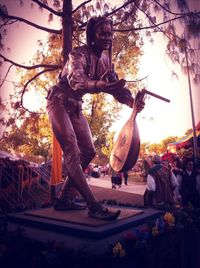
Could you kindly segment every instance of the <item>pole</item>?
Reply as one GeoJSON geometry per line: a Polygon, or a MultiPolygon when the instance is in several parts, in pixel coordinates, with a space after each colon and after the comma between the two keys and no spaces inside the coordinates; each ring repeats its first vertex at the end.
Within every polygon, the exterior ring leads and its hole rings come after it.
{"type": "Polygon", "coordinates": [[[189,69],[188,56],[186,44],[185,42],[185,53],[186,61],[187,75],[188,79],[189,93],[190,100],[191,114],[192,119],[193,135],[193,142],[194,158],[196,164],[197,162],[197,140],[196,133],[195,120],[194,116],[193,101],[192,95],[191,82],[189,69]]]}

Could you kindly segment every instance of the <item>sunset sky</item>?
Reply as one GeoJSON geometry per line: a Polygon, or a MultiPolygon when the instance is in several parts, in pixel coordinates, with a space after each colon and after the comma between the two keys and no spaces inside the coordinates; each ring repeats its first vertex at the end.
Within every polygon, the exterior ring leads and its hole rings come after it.
{"type": "MultiPolygon", "coordinates": [[[[165,54],[166,43],[163,39],[161,34],[154,35],[154,43],[153,45],[146,41],[144,48],[144,54],[141,59],[139,73],[137,78],[148,77],[144,82],[148,90],[167,98],[171,100],[170,103],[167,103],[155,98],[151,97],[147,99],[145,108],[138,116],[137,120],[139,127],[141,142],[147,141],[152,142],[158,142],[169,136],[184,136],[185,132],[192,127],[189,93],[187,77],[182,74],[179,66],[174,66],[170,60],[165,54]],[[177,72],[179,78],[172,77],[172,70],[177,72]]],[[[45,39],[47,35],[42,31],[33,28],[22,23],[18,23],[12,25],[5,39],[6,43],[10,46],[11,50],[3,54],[16,62],[28,64],[36,52],[38,39],[45,39]]],[[[29,1],[25,0],[25,8],[20,8],[17,0],[0,0],[1,4],[5,3],[8,8],[10,14],[24,17],[42,25],[56,29],[60,29],[55,21],[48,24],[47,19],[47,13],[43,13],[41,17],[38,17],[38,9],[36,4],[34,4],[35,8],[30,11],[29,6],[29,1]]],[[[4,101],[8,98],[9,93],[12,88],[12,81],[18,82],[18,78],[14,66],[1,89],[1,96],[4,101]]],[[[199,86],[192,84],[193,101],[196,125],[200,119],[200,104],[199,106],[200,94],[199,86]]],[[[120,119],[114,126],[114,130],[119,131],[128,118],[131,112],[131,108],[124,107],[120,115],[120,119]]],[[[196,10],[200,10],[200,1],[194,1],[196,10]]],[[[31,97],[31,103],[38,103],[37,96],[34,101],[34,92],[31,97]]],[[[7,69],[3,67],[0,79],[2,80],[7,69]]],[[[195,40],[197,48],[200,40],[195,40]]]]}

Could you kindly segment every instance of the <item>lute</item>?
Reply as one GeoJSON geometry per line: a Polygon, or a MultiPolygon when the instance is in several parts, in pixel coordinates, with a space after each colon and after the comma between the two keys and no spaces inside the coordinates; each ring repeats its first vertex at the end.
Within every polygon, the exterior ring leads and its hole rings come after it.
{"type": "Polygon", "coordinates": [[[145,88],[137,93],[130,117],[125,124],[120,132],[118,136],[111,152],[110,159],[110,166],[117,172],[127,171],[133,168],[138,158],[140,150],[140,138],[139,131],[136,120],[136,117],[138,113],[137,106],[137,102],[143,99],[146,93],[152,96],[160,99],[167,102],[170,102],[170,100],[151,92],[146,90],[145,88]]]}

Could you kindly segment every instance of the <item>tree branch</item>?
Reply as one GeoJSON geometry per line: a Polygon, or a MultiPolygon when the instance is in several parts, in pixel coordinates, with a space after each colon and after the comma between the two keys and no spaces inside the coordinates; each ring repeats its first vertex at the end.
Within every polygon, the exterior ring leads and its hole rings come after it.
{"type": "Polygon", "coordinates": [[[10,25],[16,22],[17,21],[13,21],[9,19],[7,19],[4,23],[0,25],[0,28],[2,28],[6,26],[10,25]]]}
{"type": "Polygon", "coordinates": [[[0,53],[0,58],[1,56],[4,60],[5,61],[10,63],[18,67],[25,69],[30,70],[38,68],[46,68],[57,69],[62,68],[62,65],[57,65],[43,64],[39,64],[31,66],[27,66],[25,65],[19,64],[7,58],[1,54],[0,53]]]}
{"type": "Polygon", "coordinates": [[[31,22],[23,18],[15,16],[9,15],[5,13],[1,10],[0,15],[4,18],[11,19],[9,20],[14,20],[18,21],[23,22],[40,30],[41,30],[51,33],[57,34],[61,34],[62,32],[62,30],[57,30],[44,27],[31,22]]]}
{"type": "Polygon", "coordinates": [[[72,11],[72,15],[74,13],[80,8],[86,4],[92,1],[93,0],[88,0],[80,4],[77,8],[72,11]]]}
{"type": "Polygon", "coordinates": [[[59,12],[49,7],[43,3],[37,0],[31,0],[40,6],[41,7],[58,16],[62,17],[63,15],[63,13],[61,12],[59,12]]]}
{"type": "Polygon", "coordinates": [[[21,100],[20,104],[22,108],[30,112],[32,111],[29,110],[23,106],[23,97],[26,91],[27,86],[34,80],[39,76],[44,73],[47,72],[56,70],[58,68],[52,68],[50,69],[45,69],[38,73],[29,80],[28,80],[24,86],[24,87],[21,94],[21,100]]]}
{"type": "Polygon", "coordinates": [[[145,15],[154,26],[155,27],[157,27],[166,37],[170,39],[168,35],[158,26],[156,24],[148,14],[146,14],[146,12],[141,9],[143,8],[140,8],[135,2],[135,5],[141,12],[145,14],[145,15]]]}
{"type": "Polygon", "coordinates": [[[3,80],[2,81],[1,85],[0,83],[0,88],[1,88],[5,81],[8,74],[10,70],[13,65],[11,64],[8,69],[3,80]]]}
{"type": "Polygon", "coordinates": [[[183,16],[176,17],[162,22],[157,24],[154,23],[154,25],[150,26],[139,27],[137,28],[121,29],[114,29],[114,31],[119,32],[135,31],[140,30],[151,29],[159,27],[159,26],[170,22],[181,18],[185,16],[186,15],[181,15],[183,16]]]}
{"type": "Polygon", "coordinates": [[[131,0],[127,2],[115,9],[109,13],[106,14],[106,17],[108,17],[114,14],[119,10],[123,8],[132,3],[135,3],[135,0],[131,0]]]}
{"type": "MultiPolygon", "coordinates": [[[[106,17],[108,17],[114,14],[121,9],[134,2],[135,2],[135,0],[131,0],[127,2],[115,9],[109,13],[105,14],[106,17]]],[[[80,26],[78,27],[80,28],[85,27],[87,23],[88,22],[82,22],[80,26]]],[[[89,2],[91,1],[86,1],[79,6],[79,7],[88,2],[89,2]]],[[[77,10],[76,9],[72,11],[74,12],[73,13],[77,10]]]]}
{"type": "MultiPolygon", "coordinates": [[[[154,0],[156,3],[157,4],[163,9],[167,12],[174,15],[179,15],[177,16],[181,15],[185,15],[189,13],[178,13],[172,12],[172,11],[168,9],[157,1],[155,0],[154,0]]],[[[191,12],[190,11],[190,13],[191,13],[191,12]]]]}

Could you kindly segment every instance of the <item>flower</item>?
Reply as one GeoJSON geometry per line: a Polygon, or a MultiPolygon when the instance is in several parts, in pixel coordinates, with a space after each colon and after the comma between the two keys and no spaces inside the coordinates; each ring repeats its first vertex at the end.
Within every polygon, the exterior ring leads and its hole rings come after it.
{"type": "Polygon", "coordinates": [[[155,236],[159,235],[160,233],[158,229],[156,228],[158,227],[153,227],[152,230],[152,235],[155,236]]]}
{"type": "Polygon", "coordinates": [[[134,232],[128,231],[130,232],[126,232],[123,237],[124,237],[125,240],[135,240],[135,242],[138,238],[135,234],[134,232]]]}
{"type": "Polygon", "coordinates": [[[168,212],[166,212],[163,218],[164,218],[164,220],[168,225],[173,226],[175,223],[175,218],[172,213],[168,212]]]}
{"type": "Polygon", "coordinates": [[[113,247],[113,251],[114,257],[123,257],[126,255],[125,248],[124,250],[120,242],[119,242],[113,247]]]}

